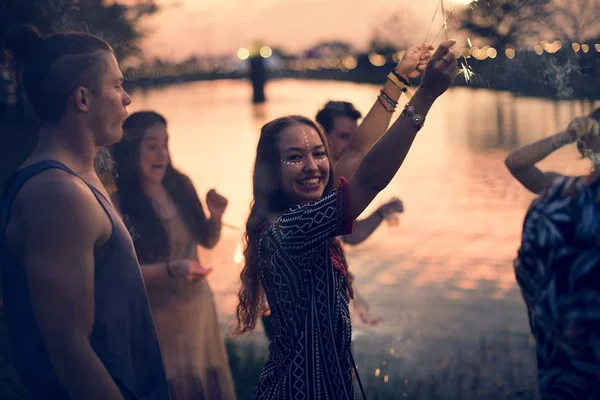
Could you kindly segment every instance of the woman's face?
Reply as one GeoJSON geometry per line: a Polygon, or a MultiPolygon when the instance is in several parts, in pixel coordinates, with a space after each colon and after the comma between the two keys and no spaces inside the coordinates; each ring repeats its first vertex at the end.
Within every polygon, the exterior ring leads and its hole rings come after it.
{"type": "Polygon", "coordinates": [[[162,183],[168,165],[170,160],[168,149],[168,134],[166,130],[166,126],[160,123],[157,123],[147,128],[140,143],[140,173],[143,183],[150,184],[162,183]]]}
{"type": "Polygon", "coordinates": [[[281,176],[281,184],[284,192],[296,204],[304,204],[321,198],[329,180],[330,166],[325,147],[317,131],[309,125],[298,123],[285,128],[279,135],[278,148],[280,156],[281,176]]]}

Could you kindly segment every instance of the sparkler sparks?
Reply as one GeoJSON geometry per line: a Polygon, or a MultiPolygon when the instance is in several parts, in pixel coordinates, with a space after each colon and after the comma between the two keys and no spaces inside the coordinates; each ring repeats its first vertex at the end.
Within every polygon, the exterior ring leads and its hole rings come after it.
{"type": "Polygon", "coordinates": [[[243,244],[240,242],[237,246],[235,251],[233,259],[236,264],[241,264],[244,260],[243,248],[243,244]]]}
{"type": "Polygon", "coordinates": [[[470,66],[466,61],[466,57],[465,59],[465,63],[461,63],[461,67],[458,71],[458,75],[463,75],[466,82],[468,83],[474,75],[474,72],[470,66]]]}
{"type": "MultiPolygon", "coordinates": [[[[431,24],[427,32],[427,35],[425,41],[426,43],[428,37],[431,30],[431,26],[434,21],[439,9],[441,8],[442,15],[445,19],[443,24],[441,28],[432,41],[432,46],[442,32],[445,31],[446,39],[448,38],[448,22],[454,14],[455,9],[454,7],[446,19],[445,13],[444,0],[440,0],[437,6],[431,22],[431,24]]],[[[475,75],[474,71],[467,61],[467,56],[463,56],[464,62],[461,62],[461,67],[458,72],[459,75],[463,75],[466,82],[470,82],[475,75]]],[[[477,2],[477,0],[450,0],[453,4],[462,5],[471,5],[477,2]]],[[[472,48],[472,44],[470,38],[466,38],[470,48],[472,48]]]]}
{"type": "MultiPolygon", "coordinates": [[[[458,72],[459,76],[461,73],[464,77],[466,83],[470,83],[471,79],[475,74],[473,70],[469,64],[468,65],[467,57],[463,56],[464,61],[465,62],[461,63],[461,67],[458,72]]],[[[467,38],[467,42],[469,46],[469,48],[473,48],[470,38],[467,38]]]]}

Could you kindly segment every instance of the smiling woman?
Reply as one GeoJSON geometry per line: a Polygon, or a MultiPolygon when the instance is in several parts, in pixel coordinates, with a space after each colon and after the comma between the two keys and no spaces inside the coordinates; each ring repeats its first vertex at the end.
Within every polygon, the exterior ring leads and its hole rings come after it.
{"type": "Polygon", "coordinates": [[[158,334],[168,380],[173,399],[235,399],[235,392],[217,316],[213,293],[205,277],[213,270],[201,264],[198,254],[198,245],[208,248],[215,246],[220,236],[222,216],[228,201],[211,189],[205,198],[210,217],[206,215],[191,180],[173,167],[168,150],[167,120],[151,110],[133,113],[124,124],[124,140],[114,146],[113,152],[117,167],[116,191],[114,198],[132,235],[146,285],[158,334]]]}
{"type": "Polygon", "coordinates": [[[321,138],[315,129],[311,125],[297,124],[289,127],[281,132],[277,148],[282,156],[282,166],[281,170],[283,189],[287,194],[301,204],[319,199],[328,183],[330,168],[325,147],[321,138]]]}
{"type": "MultiPolygon", "coordinates": [[[[402,164],[417,133],[423,125],[425,117],[436,98],[446,91],[456,75],[456,61],[450,49],[456,42],[448,41],[440,45],[427,65],[421,85],[391,128],[372,145],[370,136],[364,132],[354,135],[349,149],[335,165],[335,174],[350,176],[348,182],[343,178],[336,182],[325,132],[320,125],[306,117],[295,115],[275,119],[262,127],[257,148],[253,177],[253,200],[246,226],[245,264],[241,273],[241,286],[237,308],[238,334],[252,330],[264,309],[266,296],[273,317],[274,337],[269,348],[269,357],[260,377],[255,395],[255,399],[305,398],[309,399],[354,398],[353,367],[364,398],[365,394],[351,352],[352,329],[348,302],[353,298],[352,278],[344,254],[337,237],[351,233],[354,222],[379,192],[387,186],[402,164]]],[[[407,72],[415,73],[427,57],[415,46],[407,72]]],[[[380,112],[393,112],[379,99],[380,112]]],[[[429,46],[422,46],[422,52],[428,51],[429,46]]]]}
{"type": "Polygon", "coordinates": [[[169,162],[169,155],[167,146],[168,142],[168,136],[165,124],[157,123],[147,128],[140,146],[140,171],[144,180],[148,181],[161,183],[165,175],[166,169],[169,162]]]}

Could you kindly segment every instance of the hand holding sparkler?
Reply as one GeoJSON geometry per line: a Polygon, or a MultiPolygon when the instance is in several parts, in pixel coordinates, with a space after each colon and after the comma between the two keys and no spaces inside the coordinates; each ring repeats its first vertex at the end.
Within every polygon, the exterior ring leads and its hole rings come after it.
{"type": "Polygon", "coordinates": [[[457,75],[457,61],[451,50],[456,43],[456,40],[449,40],[442,43],[431,58],[425,70],[419,90],[425,91],[430,96],[437,98],[447,90],[453,82],[457,75]]]}
{"type": "Polygon", "coordinates": [[[431,56],[429,51],[433,50],[433,47],[429,45],[424,44],[419,46],[411,46],[405,53],[401,61],[396,65],[396,72],[402,76],[409,78],[416,78],[424,71],[431,56]]]}
{"type": "MultiPolygon", "coordinates": [[[[436,8],[426,35],[425,42],[427,42],[433,23],[438,12],[441,6],[442,16],[444,20],[443,24],[431,43],[433,45],[441,33],[445,31],[446,40],[448,40],[448,23],[454,14],[455,8],[451,10],[449,15],[446,18],[446,14],[444,4],[444,0],[440,0],[436,8]]],[[[463,75],[466,82],[469,83],[475,74],[473,70],[469,64],[466,57],[463,56],[464,62],[461,63],[461,68],[457,71],[457,75],[463,75]]],[[[472,3],[478,1],[476,0],[464,2],[464,1],[459,2],[455,0],[453,3],[463,4],[467,4],[472,3]]],[[[472,47],[470,40],[471,39],[467,39],[469,43],[469,47],[472,47]]]]}

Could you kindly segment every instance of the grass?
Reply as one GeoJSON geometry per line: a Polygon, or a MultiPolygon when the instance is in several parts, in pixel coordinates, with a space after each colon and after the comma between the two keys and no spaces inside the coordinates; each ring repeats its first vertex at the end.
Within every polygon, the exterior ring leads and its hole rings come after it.
{"type": "MultiPolygon", "coordinates": [[[[363,353],[359,349],[355,349],[356,359],[368,399],[373,400],[393,399],[440,400],[482,399],[491,400],[536,400],[534,353],[530,338],[508,334],[499,334],[493,338],[465,348],[452,350],[447,357],[439,357],[435,366],[428,373],[418,372],[414,365],[401,358],[392,356],[388,353],[363,353]]],[[[227,340],[226,344],[232,372],[239,400],[252,399],[256,382],[266,359],[266,349],[262,346],[247,342],[227,340]]],[[[3,322],[3,313],[0,308],[0,391],[2,400],[23,400],[27,397],[18,377],[11,366],[6,332],[3,322]]],[[[356,398],[360,399],[360,393],[357,389],[356,398]]]]}
{"type": "Polygon", "coordinates": [[[527,338],[519,338],[508,335],[499,335],[492,339],[480,341],[478,345],[471,346],[467,349],[456,349],[450,352],[451,356],[438,358],[436,365],[427,373],[415,372],[414,364],[406,363],[399,359],[392,359],[378,365],[366,363],[365,372],[359,371],[369,399],[419,399],[444,400],[477,399],[496,400],[521,399],[533,400],[537,399],[535,387],[536,376],[534,348],[527,338]]]}
{"type": "MultiPolygon", "coordinates": [[[[535,381],[535,357],[533,345],[528,337],[521,337],[510,334],[498,334],[492,339],[482,340],[477,344],[466,349],[451,351],[449,357],[439,358],[435,368],[428,373],[415,372],[414,364],[406,363],[402,358],[390,357],[389,353],[363,354],[355,350],[359,370],[368,400],[397,399],[434,400],[471,400],[475,399],[498,400],[536,400],[535,381]]],[[[230,363],[239,399],[251,399],[256,381],[264,364],[265,358],[264,350],[250,344],[228,341],[227,346],[230,356],[230,363]]],[[[356,399],[361,399],[360,392],[356,386],[356,399]]]]}

